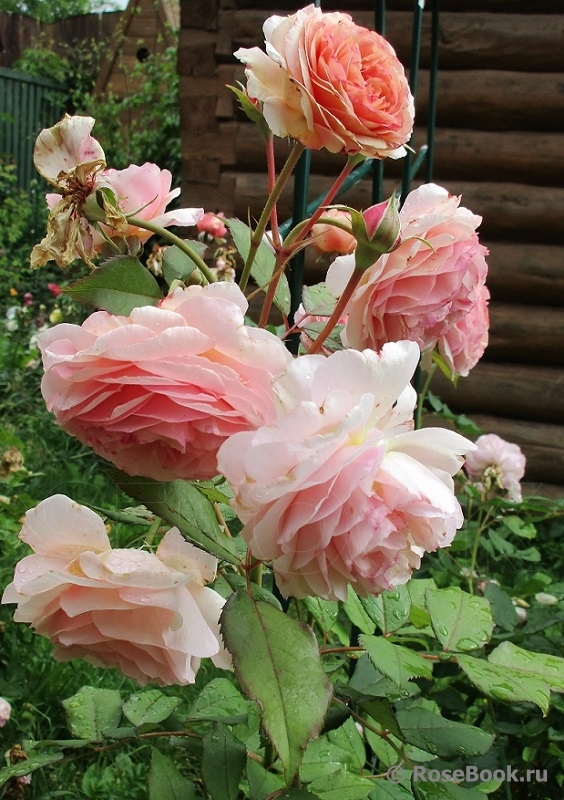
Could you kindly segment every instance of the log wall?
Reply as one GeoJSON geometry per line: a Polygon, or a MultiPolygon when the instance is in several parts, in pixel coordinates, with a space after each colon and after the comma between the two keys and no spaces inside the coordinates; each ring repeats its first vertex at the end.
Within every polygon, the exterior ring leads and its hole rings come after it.
{"type": "MultiPolygon", "coordinates": [[[[537,485],[564,496],[564,101],[564,4],[559,0],[442,0],[435,168],[435,180],[462,198],[462,203],[484,217],[480,237],[490,251],[491,343],[482,362],[455,388],[439,377],[433,387],[454,410],[469,413],[486,432],[495,432],[521,445],[528,459],[526,479],[534,492],[537,485]]],[[[183,120],[184,200],[243,218],[260,210],[267,192],[261,140],[254,127],[242,117],[225,85],[244,80],[243,68],[231,55],[236,48],[262,45],[262,21],[272,13],[293,13],[301,5],[285,0],[243,0],[182,0],[179,59],[183,120]]],[[[408,67],[413,0],[388,0],[386,35],[408,67]]],[[[424,15],[415,139],[416,146],[424,142],[427,107],[430,28],[430,12],[424,15]]],[[[317,196],[329,185],[343,161],[321,151],[312,155],[311,197],[317,196]]],[[[323,10],[347,10],[358,23],[372,28],[373,6],[372,0],[322,0],[323,10]]],[[[359,209],[370,204],[370,187],[368,181],[355,186],[346,201],[359,209]]],[[[389,193],[398,185],[400,165],[388,163],[385,169],[385,190],[389,193]]],[[[290,192],[281,200],[281,218],[290,216],[290,192]]],[[[277,160],[281,164],[288,147],[284,141],[277,141],[277,160]]],[[[312,265],[308,277],[318,278],[312,265]]]]}

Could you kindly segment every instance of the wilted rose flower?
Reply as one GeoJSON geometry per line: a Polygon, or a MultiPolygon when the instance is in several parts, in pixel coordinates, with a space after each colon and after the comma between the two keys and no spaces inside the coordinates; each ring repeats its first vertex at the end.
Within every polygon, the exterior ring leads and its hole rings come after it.
{"type": "Polygon", "coordinates": [[[477,481],[479,485],[487,491],[498,488],[506,491],[507,499],[516,502],[521,502],[522,496],[520,482],[525,473],[526,459],[519,446],[513,443],[508,442],[495,434],[486,434],[479,437],[476,441],[477,449],[467,455],[465,469],[470,478],[477,481]]]}
{"type": "Polygon", "coordinates": [[[246,65],[247,94],[252,101],[259,101],[267,124],[274,134],[281,137],[289,136],[311,149],[322,149],[379,158],[388,157],[397,158],[405,155],[404,144],[409,140],[413,125],[414,105],[404,70],[393,49],[379,34],[354,24],[350,15],[337,12],[324,13],[318,8],[311,5],[287,17],[271,16],[264,24],[266,53],[257,48],[239,49],[234,55],[246,65]]]}
{"type": "MultiPolygon", "coordinates": [[[[349,254],[353,252],[357,243],[355,237],[350,233],[334,225],[324,222],[319,222],[313,226],[311,233],[312,245],[319,253],[332,253],[349,254]]],[[[342,223],[350,227],[351,223],[350,213],[344,210],[337,208],[330,208],[323,212],[322,217],[332,219],[342,223]]]]}
{"type": "Polygon", "coordinates": [[[255,431],[235,434],[220,448],[217,464],[234,490],[233,508],[245,524],[241,533],[255,558],[273,561],[277,582],[283,594],[303,597],[308,595],[345,600],[349,582],[360,594],[374,594],[407,581],[424,553],[449,544],[462,523],[462,513],[454,494],[452,477],[462,466],[462,455],[474,446],[459,434],[442,429],[413,430],[413,412],[417,396],[409,384],[420,354],[414,342],[386,344],[379,355],[371,351],[340,351],[328,356],[300,356],[274,384],[279,400],[279,418],[255,431]]]}
{"type": "Polygon", "coordinates": [[[144,550],[111,548],[103,520],[97,514],[62,495],[54,495],[27,513],[20,536],[35,552],[17,564],[13,581],[5,590],[2,603],[18,603],[14,621],[30,623],[38,633],[48,638],[56,645],[54,655],[59,661],[81,658],[95,665],[115,667],[141,684],[153,681],[161,685],[193,683],[202,657],[212,658],[217,666],[229,667],[229,658],[220,641],[219,617],[224,601],[220,595],[204,585],[214,579],[217,563],[215,558],[186,542],[177,529],[173,528],[163,538],[155,554],[144,550]]]}
{"type": "Polygon", "coordinates": [[[5,724],[9,721],[11,713],[11,707],[10,703],[6,700],[0,696],[0,728],[4,727],[5,724]]]}
{"type": "Polygon", "coordinates": [[[216,454],[223,441],[235,432],[256,428],[275,417],[274,400],[271,389],[272,378],[284,370],[291,358],[280,339],[268,331],[244,325],[244,315],[248,304],[239,287],[227,282],[178,289],[155,306],[136,307],[127,318],[100,311],[90,316],[81,326],[64,323],[43,333],[38,340],[45,370],[41,392],[60,426],[127,473],[167,481],[177,478],[207,479],[217,475],[216,454]]]}
{"type": "Polygon", "coordinates": [[[207,234],[214,238],[224,238],[227,232],[227,228],[223,222],[224,214],[220,212],[216,214],[207,211],[197,222],[196,225],[199,232],[207,234]]]}
{"type": "MultiPolygon", "coordinates": [[[[125,216],[132,215],[156,225],[163,227],[177,226],[188,227],[196,224],[203,214],[203,208],[185,208],[166,211],[167,205],[181,193],[179,188],[171,190],[172,175],[168,169],[161,170],[156,164],[146,163],[140,166],[132,165],[123,170],[106,169],[97,176],[94,189],[106,188],[111,190],[117,200],[118,211],[125,216]]],[[[143,243],[153,234],[149,231],[127,223],[122,229],[113,229],[100,222],[100,226],[108,238],[136,236],[139,241],[143,243]]],[[[100,233],[93,228],[93,247],[98,251],[105,241],[100,233]]]]}
{"type": "MultiPolygon", "coordinates": [[[[400,213],[402,241],[394,251],[382,256],[364,273],[346,309],[350,316],[342,336],[345,346],[361,349],[368,347],[379,350],[386,341],[414,340],[422,350],[433,349],[439,339],[484,299],[483,285],[487,276],[486,249],[479,243],[476,231],[481,219],[466,208],[460,207],[460,198],[450,195],[447,190],[434,184],[426,184],[410,192],[400,213]]],[[[327,286],[335,295],[340,295],[354,269],[354,256],[342,256],[328,269],[327,286]]]]}

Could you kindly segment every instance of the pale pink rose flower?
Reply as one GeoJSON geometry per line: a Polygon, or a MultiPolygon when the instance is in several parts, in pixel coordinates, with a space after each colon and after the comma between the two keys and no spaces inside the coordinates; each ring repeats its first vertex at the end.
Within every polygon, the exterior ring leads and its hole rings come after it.
{"type": "Polygon", "coordinates": [[[95,312],[80,326],[63,323],[43,333],[39,338],[45,372],[42,383],[42,394],[60,426],[126,472],[166,482],[177,478],[208,479],[217,474],[216,454],[220,445],[235,432],[253,429],[274,419],[275,407],[271,387],[272,379],[285,369],[291,358],[280,339],[268,331],[244,325],[247,302],[239,287],[227,281],[209,285],[180,288],[162,300],[157,307],[147,306],[134,309],[128,317],[95,312]]]}
{"type": "Polygon", "coordinates": [[[55,643],[55,658],[63,662],[78,657],[98,666],[113,667],[144,685],[150,681],[163,685],[193,683],[202,658],[212,658],[217,666],[229,667],[230,659],[222,644],[219,628],[219,616],[225,599],[204,584],[214,579],[217,562],[215,558],[185,541],[176,527],[165,534],[155,554],[143,550],[111,548],[103,520],[94,512],[63,495],[54,495],[27,513],[20,536],[35,552],[17,564],[13,580],[3,594],[2,603],[17,603],[14,620],[31,624],[35,630],[55,643]]]}
{"type": "Polygon", "coordinates": [[[452,476],[462,467],[462,455],[474,446],[459,434],[443,429],[412,430],[416,395],[409,383],[419,359],[419,349],[412,341],[386,344],[379,355],[372,351],[341,351],[328,356],[303,356],[297,359],[274,385],[279,404],[279,418],[253,432],[235,434],[222,445],[218,455],[218,465],[234,491],[233,508],[245,524],[241,533],[255,558],[273,561],[276,579],[283,594],[303,597],[308,595],[345,600],[349,583],[361,594],[373,594],[406,582],[425,553],[450,544],[463,518],[454,491],[452,476]]]}
{"type": "MultiPolygon", "coordinates": [[[[333,225],[323,222],[314,225],[311,233],[312,245],[317,252],[322,253],[332,253],[349,254],[353,252],[357,243],[353,234],[333,225]]],[[[351,217],[349,212],[336,208],[330,208],[323,212],[322,217],[332,219],[347,225],[350,227],[351,223],[351,217]]]]}
{"type": "MultiPolygon", "coordinates": [[[[347,307],[349,318],[342,337],[345,346],[360,349],[368,347],[378,350],[388,341],[410,340],[416,342],[423,351],[434,347],[438,339],[474,308],[479,301],[487,273],[486,250],[479,242],[476,230],[482,219],[458,204],[461,198],[450,195],[447,190],[434,184],[426,184],[411,192],[400,212],[402,241],[395,250],[380,257],[364,274],[347,307]]],[[[354,269],[354,256],[340,256],[329,269],[326,282],[329,290],[337,296],[341,294],[354,269]]]]}
{"type": "Polygon", "coordinates": [[[489,337],[489,319],[488,302],[491,295],[485,284],[481,284],[476,287],[477,301],[471,310],[457,322],[453,324],[443,336],[437,341],[437,349],[453,374],[465,377],[481,358],[487,346],[489,337]]]}
{"type": "Polygon", "coordinates": [[[271,16],[263,25],[266,53],[257,48],[239,49],[234,55],[246,65],[247,93],[250,99],[260,101],[266,122],[273,133],[281,137],[289,136],[311,149],[322,149],[379,158],[388,157],[397,158],[406,155],[404,144],[409,140],[413,125],[414,105],[404,70],[393,49],[379,34],[354,24],[350,15],[337,12],[324,13],[312,4],[287,17],[271,16]]]}
{"type": "MultiPolygon", "coordinates": [[[[166,211],[166,206],[181,193],[179,188],[171,190],[172,175],[168,169],[161,170],[156,164],[146,163],[140,166],[132,165],[123,170],[107,169],[96,176],[95,190],[104,187],[112,190],[118,202],[118,210],[125,215],[134,215],[143,220],[162,227],[176,226],[187,227],[195,225],[204,213],[203,208],[185,208],[166,211]]],[[[136,236],[142,243],[152,236],[152,232],[129,224],[123,234],[104,224],[100,225],[108,237],[125,236],[136,236]]],[[[99,249],[105,240],[94,228],[92,232],[94,249],[99,249]]]]}
{"type": "Polygon", "coordinates": [[[4,727],[7,722],[9,721],[11,713],[11,707],[10,703],[6,700],[0,696],[0,728],[4,727]]]}
{"type": "Polygon", "coordinates": [[[465,469],[470,478],[477,481],[479,486],[489,485],[490,487],[495,484],[506,491],[508,500],[515,502],[521,502],[522,494],[520,482],[525,473],[526,459],[519,446],[513,443],[508,442],[495,434],[486,434],[479,437],[476,441],[477,449],[467,455],[465,469]]]}
{"type": "Polygon", "coordinates": [[[227,233],[227,228],[223,221],[225,215],[221,212],[215,214],[207,211],[196,223],[199,232],[208,234],[214,238],[223,238],[227,233]]]}

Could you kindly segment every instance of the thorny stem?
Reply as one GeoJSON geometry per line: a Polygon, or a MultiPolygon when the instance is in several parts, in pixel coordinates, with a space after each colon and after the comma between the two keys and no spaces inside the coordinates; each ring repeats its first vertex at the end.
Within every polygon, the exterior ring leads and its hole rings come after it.
{"type": "Polygon", "coordinates": [[[148,230],[166,239],[175,245],[195,263],[209,284],[213,283],[217,280],[203,259],[183,240],[165,228],[135,217],[128,217],[128,222],[140,228],[148,230]]]}
{"type": "Polygon", "coordinates": [[[469,592],[474,595],[474,574],[477,562],[479,546],[482,534],[486,529],[495,513],[496,512],[490,509],[480,513],[481,519],[478,520],[478,527],[473,544],[469,569],[468,582],[469,592]]]}
{"type": "MultiPolygon", "coordinates": [[[[273,134],[270,132],[266,142],[266,150],[268,181],[268,188],[269,196],[274,191],[276,179],[275,157],[274,153],[273,134]]],[[[278,219],[277,208],[275,204],[272,210],[270,223],[270,228],[272,233],[272,237],[275,248],[280,247],[280,234],[278,224],[278,219]]]]}
{"type": "Polygon", "coordinates": [[[248,282],[255,257],[276,204],[298,161],[305,148],[300,143],[296,143],[289,155],[287,160],[276,181],[264,207],[255,229],[251,237],[250,248],[241,276],[239,283],[241,291],[244,291],[248,282]]]}
{"type": "Polygon", "coordinates": [[[313,354],[320,351],[324,342],[333,330],[339,321],[363,274],[361,270],[355,270],[351,276],[343,293],[339,299],[331,316],[322,330],[309,349],[307,354],[313,354]]]}

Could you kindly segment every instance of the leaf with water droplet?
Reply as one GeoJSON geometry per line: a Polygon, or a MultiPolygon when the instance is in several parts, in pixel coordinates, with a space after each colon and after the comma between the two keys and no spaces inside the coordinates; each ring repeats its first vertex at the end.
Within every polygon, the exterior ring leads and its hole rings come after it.
{"type": "Polygon", "coordinates": [[[157,689],[151,689],[131,696],[123,705],[123,712],[125,717],[136,727],[147,725],[153,726],[167,719],[181,702],[180,698],[165,695],[157,689]]]}
{"type": "Polygon", "coordinates": [[[423,677],[432,680],[432,664],[416,652],[400,645],[394,644],[383,637],[360,635],[360,641],[362,646],[367,652],[372,662],[377,669],[400,686],[410,679],[416,677],[423,677]]]}
{"type": "Polygon", "coordinates": [[[548,710],[550,698],[550,687],[545,680],[530,676],[518,670],[496,664],[469,656],[461,655],[456,658],[459,665],[472,683],[488,696],[502,702],[531,702],[537,705],[545,716],[548,710]]]}
{"type": "Polygon", "coordinates": [[[214,800],[234,800],[238,797],[240,779],[246,764],[246,748],[242,743],[236,740],[233,734],[226,725],[216,725],[213,731],[204,738],[201,766],[202,777],[207,790],[214,800]]]}
{"type": "Polygon", "coordinates": [[[114,690],[83,686],[76,694],[62,702],[66,713],[69,729],[74,736],[80,739],[89,739],[95,741],[103,740],[105,730],[117,728],[122,716],[122,704],[119,691],[114,690]]]}
{"type": "Polygon", "coordinates": [[[408,621],[411,607],[411,598],[408,590],[404,585],[393,589],[385,591],[377,597],[370,597],[361,600],[370,616],[376,621],[381,630],[384,635],[398,630],[408,621]]]}
{"type": "Polygon", "coordinates": [[[532,652],[519,647],[506,640],[490,653],[488,660],[493,664],[517,670],[522,674],[545,681],[554,691],[564,692],[564,658],[549,654],[532,652]]]}
{"type": "Polygon", "coordinates": [[[397,718],[398,722],[407,742],[435,755],[447,757],[460,755],[460,748],[464,748],[466,756],[471,757],[484,754],[489,750],[493,742],[493,735],[472,726],[448,720],[426,708],[414,707],[397,711],[397,718]]]}
{"type": "Polygon", "coordinates": [[[219,677],[211,681],[199,692],[189,714],[189,719],[196,720],[219,721],[229,724],[236,724],[247,721],[249,706],[249,702],[241,694],[231,680],[219,677]]]}
{"type": "Polygon", "coordinates": [[[149,800],[195,800],[196,795],[193,783],[180,774],[172,760],[156,749],[153,749],[148,777],[149,800]]]}
{"type": "Polygon", "coordinates": [[[493,631],[494,623],[488,601],[483,598],[473,596],[456,587],[450,587],[445,589],[429,589],[425,592],[427,609],[429,612],[434,633],[446,651],[457,652],[478,649],[484,646],[489,640],[493,631]]]}

